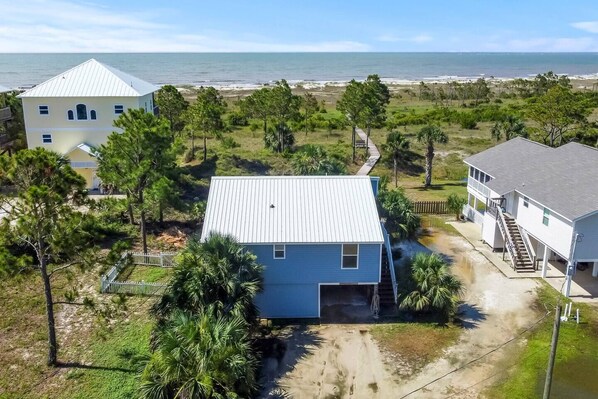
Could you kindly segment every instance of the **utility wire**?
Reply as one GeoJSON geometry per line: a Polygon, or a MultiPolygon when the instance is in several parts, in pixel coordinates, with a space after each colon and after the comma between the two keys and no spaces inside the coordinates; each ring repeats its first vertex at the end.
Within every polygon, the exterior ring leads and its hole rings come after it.
{"type": "Polygon", "coordinates": [[[473,387],[478,385],[482,383],[499,375],[506,373],[510,369],[520,364],[520,361],[528,359],[549,348],[549,345],[545,345],[545,346],[537,350],[514,363],[509,366],[505,369],[491,375],[465,388],[446,397],[445,399],[448,399],[453,397],[464,392],[465,392],[473,387]]]}
{"type": "Polygon", "coordinates": [[[459,367],[454,369],[416,389],[409,392],[397,399],[403,399],[448,376],[449,375],[459,371],[478,361],[487,356],[499,350],[510,343],[519,338],[542,322],[546,317],[552,313],[552,311],[549,311],[543,316],[531,325],[510,339],[502,343],[498,346],[487,352],[471,360],[459,367]]]}

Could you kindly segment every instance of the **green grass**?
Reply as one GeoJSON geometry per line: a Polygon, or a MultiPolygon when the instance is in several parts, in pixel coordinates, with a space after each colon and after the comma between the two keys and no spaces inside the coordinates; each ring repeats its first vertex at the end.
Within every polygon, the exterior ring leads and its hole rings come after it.
{"type": "Polygon", "coordinates": [[[150,283],[157,282],[167,282],[172,274],[172,268],[165,268],[154,266],[133,265],[125,267],[117,277],[117,281],[142,281],[150,283]]]}
{"type": "MultiPolygon", "coordinates": [[[[573,321],[561,323],[553,381],[551,397],[558,398],[572,397],[581,399],[598,397],[598,380],[591,375],[598,367],[598,312],[596,308],[585,304],[574,304],[574,309],[580,308],[582,323],[577,324],[573,321]]],[[[507,372],[487,391],[490,398],[538,398],[542,395],[552,333],[554,315],[550,315],[528,336],[521,353],[509,357],[503,367],[507,372]]],[[[553,288],[544,283],[538,291],[538,301],[553,310],[559,295],[553,288]]]]}
{"type": "MultiPolygon", "coordinates": [[[[496,144],[491,138],[490,133],[492,123],[480,122],[476,129],[464,129],[456,124],[440,123],[441,128],[450,136],[447,144],[437,145],[433,168],[433,186],[427,189],[423,188],[424,164],[424,146],[416,140],[415,135],[422,125],[412,125],[395,129],[404,133],[411,141],[410,150],[399,165],[399,185],[405,187],[407,193],[413,200],[444,200],[451,193],[466,195],[466,188],[463,180],[467,175],[467,167],[462,163],[463,158],[491,147],[496,144]]],[[[209,177],[215,175],[272,175],[293,173],[290,156],[278,154],[264,148],[263,135],[261,127],[252,131],[250,127],[238,127],[224,135],[233,139],[239,146],[233,149],[225,148],[217,138],[208,138],[208,160],[203,163],[201,149],[202,143],[199,137],[196,139],[197,159],[184,166],[194,178],[202,181],[201,186],[207,186],[209,177]]],[[[361,166],[366,156],[364,149],[357,149],[357,159],[355,163],[351,162],[351,138],[350,127],[330,133],[322,129],[306,134],[302,131],[295,132],[295,149],[299,149],[306,144],[322,145],[329,152],[340,155],[346,162],[349,174],[355,173],[361,166]]],[[[389,114],[397,110],[408,112],[413,109],[417,115],[426,112],[436,107],[431,101],[423,101],[406,93],[401,89],[398,97],[394,95],[388,108],[389,114]]],[[[382,158],[371,173],[375,176],[385,176],[392,177],[392,162],[382,148],[389,130],[385,129],[372,129],[371,138],[382,152],[382,158]]],[[[325,118],[338,117],[339,113],[335,108],[336,102],[342,92],[342,88],[326,88],[312,92],[320,100],[325,100],[326,112],[321,115],[325,118]]],[[[239,97],[250,93],[225,93],[229,99],[229,110],[236,110],[235,102],[239,97]]],[[[461,112],[463,109],[456,100],[450,107],[461,112]]],[[[197,196],[204,199],[207,194],[207,190],[202,189],[197,196]]],[[[304,90],[299,88],[296,93],[301,94],[304,90]]],[[[519,104],[521,100],[517,100],[512,103],[519,104]]]]}
{"type": "Polygon", "coordinates": [[[127,358],[132,355],[139,356],[148,354],[148,347],[151,325],[146,315],[132,317],[125,322],[118,323],[111,332],[95,338],[89,345],[91,368],[81,368],[73,367],[65,374],[68,381],[63,386],[63,390],[59,397],[76,399],[105,398],[123,399],[136,397],[138,382],[136,369],[127,358]]]}
{"type": "Polygon", "coordinates": [[[395,356],[397,356],[406,367],[403,367],[402,377],[407,377],[414,374],[426,365],[442,356],[444,350],[454,344],[458,339],[463,330],[460,327],[451,325],[447,326],[442,326],[435,323],[390,323],[375,325],[370,331],[374,340],[378,342],[382,350],[395,356]],[[408,375],[404,370],[409,370],[408,375]]]}

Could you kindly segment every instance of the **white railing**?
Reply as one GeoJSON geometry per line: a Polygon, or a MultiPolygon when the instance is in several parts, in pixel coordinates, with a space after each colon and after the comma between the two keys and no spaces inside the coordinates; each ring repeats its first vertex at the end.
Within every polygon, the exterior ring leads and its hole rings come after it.
{"type": "Polygon", "coordinates": [[[97,162],[91,161],[82,162],[72,161],[71,160],[70,164],[72,168],[96,168],[97,166],[97,162]]]}
{"type": "Polygon", "coordinates": [[[116,280],[123,268],[129,264],[134,265],[144,265],[169,268],[174,266],[174,259],[177,253],[171,252],[162,252],[155,254],[136,252],[138,253],[126,252],[106,274],[101,276],[100,281],[100,293],[126,293],[147,295],[154,294],[167,286],[161,283],[157,283],[129,281],[118,281],[116,280]]]}
{"type": "Polygon", "coordinates": [[[522,228],[519,228],[522,238],[522,240],[524,244],[532,262],[534,269],[536,269],[536,264],[537,256],[526,230],[522,228]]]}
{"type": "Polygon", "coordinates": [[[497,207],[498,215],[497,221],[501,235],[502,235],[503,241],[508,251],[511,262],[514,270],[516,268],[516,258],[515,251],[511,237],[507,228],[506,221],[505,221],[503,212],[501,207],[497,207]]]}
{"type": "Polygon", "coordinates": [[[490,197],[490,189],[484,184],[478,181],[471,177],[468,177],[467,184],[468,186],[482,195],[487,198],[490,197]]]}
{"type": "Polygon", "coordinates": [[[463,214],[464,214],[466,218],[479,225],[483,224],[483,214],[482,214],[477,211],[472,207],[470,205],[466,204],[463,209],[463,214]]]}
{"type": "Polygon", "coordinates": [[[132,258],[133,264],[140,265],[144,265],[166,267],[174,267],[174,257],[178,254],[175,252],[161,252],[157,254],[145,253],[139,252],[134,253],[129,253],[132,258]]]}
{"type": "Polygon", "coordinates": [[[382,222],[381,225],[384,237],[384,242],[387,254],[387,258],[389,266],[393,291],[395,305],[398,300],[398,285],[396,280],[396,276],[392,254],[390,242],[390,237],[382,222]]]}

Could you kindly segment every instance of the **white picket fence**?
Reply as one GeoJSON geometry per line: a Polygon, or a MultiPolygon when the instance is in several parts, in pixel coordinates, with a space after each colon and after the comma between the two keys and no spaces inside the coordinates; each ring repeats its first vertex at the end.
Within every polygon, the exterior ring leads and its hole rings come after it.
{"type": "Polygon", "coordinates": [[[173,267],[174,263],[174,257],[178,254],[175,252],[161,252],[158,254],[151,254],[138,252],[130,253],[129,254],[132,258],[133,264],[138,265],[145,265],[165,267],[173,267]]]}
{"type": "Polygon", "coordinates": [[[129,259],[131,260],[130,264],[135,265],[144,265],[169,268],[174,266],[174,258],[177,254],[173,252],[161,252],[157,254],[126,252],[109,271],[100,277],[100,293],[124,293],[146,295],[153,295],[158,293],[164,289],[167,285],[160,283],[142,282],[132,281],[116,281],[117,277],[125,266],[129,263],[129,259]]]}

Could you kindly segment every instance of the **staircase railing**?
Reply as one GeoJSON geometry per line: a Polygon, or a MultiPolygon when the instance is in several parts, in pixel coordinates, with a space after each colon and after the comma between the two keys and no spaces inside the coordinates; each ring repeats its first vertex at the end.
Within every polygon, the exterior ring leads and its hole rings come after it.
{"type": "Polygon", "coordinates": [[[537,258],[536,253],[531,242],[526,230],[521,228],[519,228],[522,238],[522,240],[531,259],[534,270],[536,269],[536,264],[537,258]]]}
{"type": "Polygon", "coordinates": [[[391,278],[394,299],[395,305],[398,300],[398,289],[395,271],[390,242],[390,237],[383,223],[381,223],[381,226],[384,238],[384,244],[386,249],[389,269],[391,278]]]}
{"type": "Polygon", "coordinates": [[[499,228],[501,234],[506,248],[507,248],[513,268],[516,269],[516,258],[514,245],[511,237],[507,227],[503,212],[501,207],[497,207],[498,216],[497,221],[499,228]]]}

